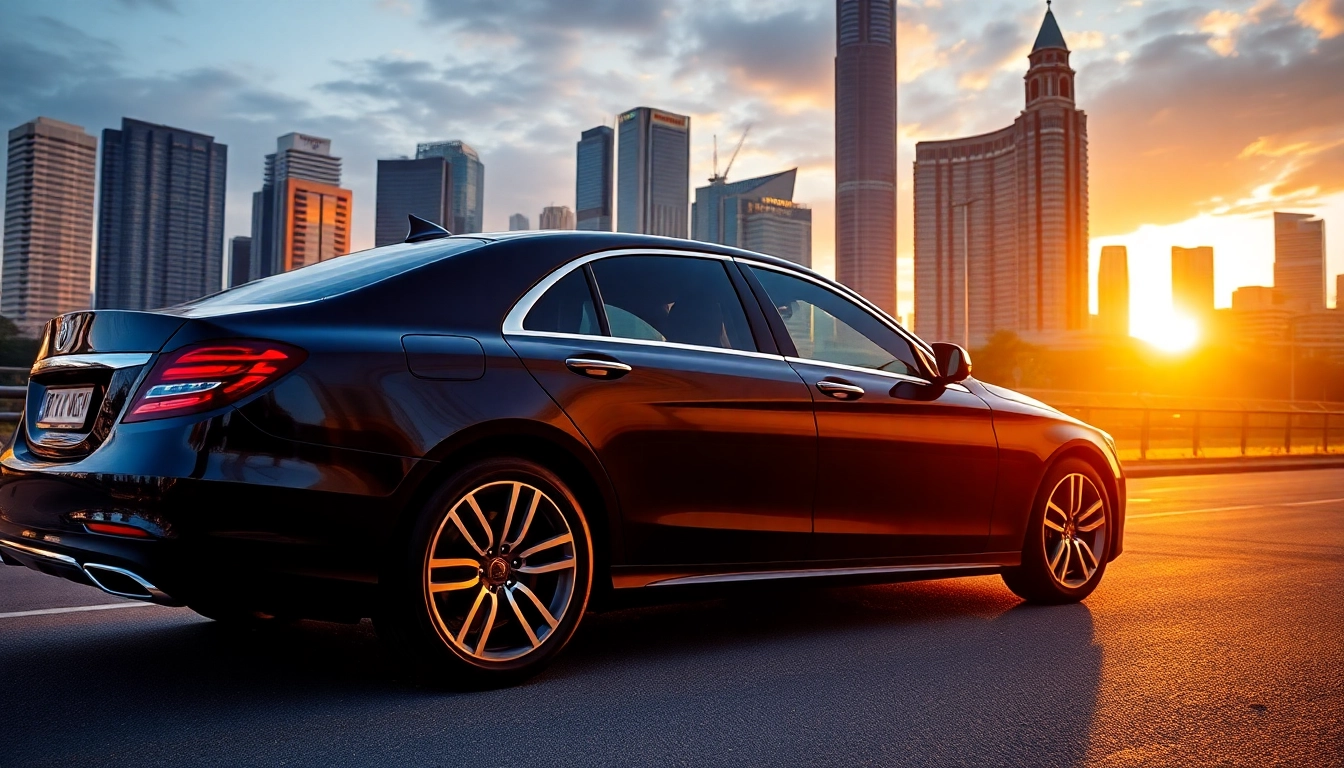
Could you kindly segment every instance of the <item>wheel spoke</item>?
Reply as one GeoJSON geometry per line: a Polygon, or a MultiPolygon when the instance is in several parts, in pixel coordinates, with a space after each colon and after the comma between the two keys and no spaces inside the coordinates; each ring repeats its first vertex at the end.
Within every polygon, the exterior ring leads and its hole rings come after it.
{"type": "Polygon", "coordinates": [[[498,598],[496,594],[492,592],[487,592],[490,602],[489,612],[483,626],[475,649],[472,654],[480,658],[484,652],[495,621],[498,609],[498,598]]]}
{"type": "Polygon", "coordinates": [[[513,588],[515,591],[520,592],[530,600],[540,613],[544,621],[553,629],[557,626],[559,622],[542,603],[536,595],[522,583],[516,583],[513,588]]]}
{"type": "Polygon", "coordinates": [[[1072,548],[1068,539],[1061,540],[1061,547],[1063,555],[1057,574],[1059,581],[1063,584],[1066,580],[1071,558],[1071,552],[1072,548]]]}
{"type": "Polygon", "coordinates": [[[524,630],[532,647],[537,647],[540,643],[532,627],[530,622],[524,615],[513,595],[513,590],[510,588],[505,591],[506,598],[520,624],[524,630]]]}
{"type": "Polygon", "coordinates": [[[447,516],[455,525],[464,539],[480,557],[485,557],[485,549],[477,544],[473,536],[467,530],[456,510],[454,510],[447,516]]]}
{"type": "Polygon", "coordinates": [[[487,520],[486,516],[476,500],[474,492],[466,496],[465,500],[474,512],[481,526],[485,531],[487,535],[487,541],[486,548],[489,549],[493,548],[495,541],[493,532],[487,520]]]}
{"type": "Polygon", "coordinates": [[[540,502],[542,496],[541,492],[534,489],[534,494],[526,514],[517,535],[513,540],[509,542],[509,546],[513,548],[523,541],[529,530],[540,502]]]}
{"type": "Polygon", "coordinates": [[[1078,551],[1078,563],[1083,576],[1084,581],[1089,580],[1094,567],[1089,566],[1082,553],[1082,541],[1076,538],[1072,540],[1074,549],[1078,551]]]}
{"type": "Polygon", "coordinates": [[[1089,545],[1081,539],[1076,539],[1081,555],[1085,556],[1082,558],[1086,561],[1090,561],[1093,570],[1099,567],[1100,563],[1089,545]]]}
{"type": "Polygon", "coordinates": [[[480,567],[479,561],[470,558],[454,558],[450,559],[430,559],[428,567],[432,570],[444,568],[469,568],[476,569],[480,567]]]}
{"type": "Polygon", "coordinates": [[[478,593],[477,597],[467,615],[457,636],[456,641],[459,646],[464,646],[466,637],[470,629],[482,603],[488,591],[483,585],[478,593]]]}
{"type": "Polygon", "coordinates": [[[561,570],[569,569],[574,567],[574,559],[563,559],[558,561],[537,566],[526,565],[516,568],[515,572],[533,575],[548,573],[561,570]]]}
{"type": "Polygon", "coordinates": [[[573,536],[568,532],[542,542],[532,547],[517,555],[520,559],[525,559],[537,553],[554,547],[573,542],[573,536]]]}
{"type": "Polygon", "coordinates": [[[1048,567],[1051,572],[1055,572],[1057,565],[1063,556],[1063,552],[1066,541],[1065,539],[1061,539],[1055,548],[1054,552],[1049,560],[1048,567]]]}
{"type": "Polygon", "coordinates": [[[511,495],[504,523],[500,533],[499,539],[502,544],[508,542],[508,536],[512,521],[520,495],[522,487],[521,483],[514,482],[512,485],[511,495]]]}
{"type": "Polygon", "coordinates": [[[1044,524],[1048,527],[1058,532],[1063,532],[1063,524],[1051,520],[1050,514],[1052,511],[1058,514],[1062,518],[1064,522],[1068,522],[1068,516],[1066,512],[1057,505],[1052,502],[1047,502],[1046,514],[1044,516],[1044,524]]]}
{"type": "Polygon", "coordinates": [[[480,580],[479,575],[473,574],[471,578],[466,580],[451,582],[429,582],[429,589],[431,593],[437,593],[449,591],[458,591],[470,588],[479,584],[480,580]]]}
{"type": "Polygon", "coordinates": [[[1096,529],[1103,525],[1105,521],[1104,514],[1091,523],[1084,524],[1084,521],[1091,519],[1095,514],[1103,509],[1103,501],[1099,499],[1085,512],[1077,518],[1079,532],[1088,532],[1096,529]]]}
{"type": "Polygon", "coordinates": [[[1075,519],[1082,506],[1083,485],[1079,475],[1075,474],[1070,476],[1070,490],[1071,496],[1069,510],[1071,517],[1075,519]]]}

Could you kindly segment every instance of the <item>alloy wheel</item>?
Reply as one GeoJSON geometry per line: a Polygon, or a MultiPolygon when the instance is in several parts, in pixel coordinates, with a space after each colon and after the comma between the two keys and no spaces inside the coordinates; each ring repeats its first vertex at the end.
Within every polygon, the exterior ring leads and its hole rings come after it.
{"type": "Polygon", "coordinates": [[[541,489],[522,481],[498,481],[481,484],[458,499],[440,524],[430,544],[424,570],[424,593],[428,609],[443,639],[463,655],[484,662],[512,662],[537,650],[552,636],[568,610],[575,591],[577,550],[572,529],[557,504],[541,489]]]}
{"type": "Polygon", "coordinates": [[[1090,478],[1080,472],[1063,476],[1047,498],[1042,530],[1047,569],[1055,583],[1070,589],[1076,589],[1086,584],[1101,565],[1106,549],[1106,520],[1104,496],[1090,478]]]}

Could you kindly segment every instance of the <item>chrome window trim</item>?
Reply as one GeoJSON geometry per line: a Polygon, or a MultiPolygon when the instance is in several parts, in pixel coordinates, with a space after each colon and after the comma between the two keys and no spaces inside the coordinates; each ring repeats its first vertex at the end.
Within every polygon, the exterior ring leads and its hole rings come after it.
{"type": "Polygon", "coordinates": [[[505,336],[513,336],[560,339],[578,341],[610,342],[693,351],[703,351],[782,361],[782,355],[764,353],[757,350],[744,350],[696,345],[654,340],[634,339],[612,336],[528,330],[522,327],[524,320],[535,304],[554,285],[578,269],[602,259],[633,255],[701,258],[723,262],[732,261],[732,257],[699,251],[662,248],[622,248],[588,254],[566,263],[543,278],[518,300],[505,318],[502,331],[505,336]]]}
{"type": "MultiPolygon", "coordinates": [[[[729,256],[698,251],[661,248],[623,248],[591,253],[568,262],[545,276],[517,301],[506,317],[503,324],[503,334],[548,334],[552,332],[526,331],[523,327],[524,319],[542,295],[554,285],[574,271],[586,265],[605,258],[632,255],[648,255],[677,256],[708,259],[720,261],[732,261],[729,256]]],[[[697,349],[720,349],[718,348],[693,346],[697,349]]]]}
{"type": "Polygon", "coordinates": [[[111,368],[116,369],[144,365],[152,358],[153,353],[92,353],[88,354],[65,355],[49,357],[36,361],[30,370],[30,376],[47,371],[58,370],[98,368],[111,368]]]}
{"type": "Polygon", "coordinates": [[[556,332],[520,330],[518,331],[505,331],[506,337],[518,337],[547,338],[577,341],[607,342],[701,352],[710,352],[773,360],[784,360],[781,355],[764,353],[757,351],[701,346],[670,342],[584,334],[573,334],[556,332]]]}
{"type": "Polygon", "coordinates": [[[930,346],[898,324],[883,311],[858,293],[839,283],[831,284],[817,278],[803,271],[742,257],[733,257],[734,261],[750,266],[762,268],[809,281],[824,289],[835,292],[837,287],[843,289],[840,296],[855,302],[900,336],[932,356],[933,352],[930,346]]]}
{"type": "Polygon", "coordinates": [[[915,376],[850,365],[817,360],[794,357],[786,357],[787,362],[811,365],[826,368],[833,368],[860,373],[868,374],[924,385],[932,384],[928,380],[915,376]]]}

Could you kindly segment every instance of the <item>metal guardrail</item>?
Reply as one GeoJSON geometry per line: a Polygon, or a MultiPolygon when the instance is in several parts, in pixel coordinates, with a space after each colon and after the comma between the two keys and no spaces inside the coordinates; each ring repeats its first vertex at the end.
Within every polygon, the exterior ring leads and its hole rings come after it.
{"type": "Polygon", "coordinates": [[[1074,406],[1055,404],[1060,410],[1107,431],[1115,438],[1121,455],[1136,453],[1139,459],[1188,457],[1199,458],[1257,455],[1303,455],[1344,452],[1344,410],[1241,409],[1110,406],[1074,406]]]}
{"type": "MultiPolygon", "coordinates": [[[[22,385],[0,385],[0,401],[20,401],[20,408],[27,391],[26,383],[22,385]]],[[[21,367],[0,367],[0,376],[11,376],[20,377],[26,382],[30,369],[21,367]]],[[[0,423],[18,423],[23,411],[19,411],[6,411],[0,412],[0,423]]]]}

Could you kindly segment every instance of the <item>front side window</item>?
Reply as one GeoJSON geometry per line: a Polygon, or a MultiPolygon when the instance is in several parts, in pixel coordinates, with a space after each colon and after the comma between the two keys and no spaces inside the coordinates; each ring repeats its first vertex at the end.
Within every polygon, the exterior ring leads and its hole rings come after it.
{"type": "Polygon", "coordinates": [[[756,350],[745,312],[721,260],[674,256],[635,256],[612,257],[594,262],[591,266],[604,307],[612,336],[736,350],[756,350]]]}
{"type": "Polygon", "coordinates": [[[525,330],[572,334],[601,335],[593,299],[584,271],[578,268],[567,275],[545,292],[528,313],[522,325],[525,330]]]}
{"type": "Polygon", "coordinates": [[[911,345],[902,336],[852,301],[815,283],[771,270],[751,267],[781,317],[800,358],[920,377],[924,376],[911,345]]]}

